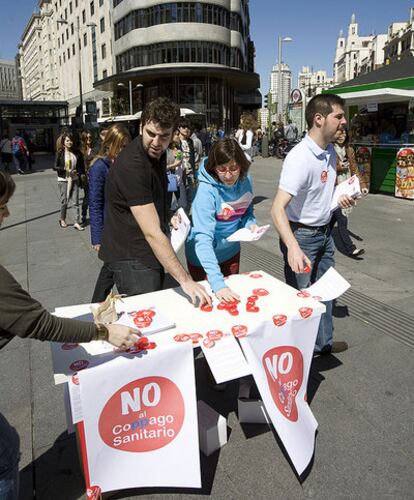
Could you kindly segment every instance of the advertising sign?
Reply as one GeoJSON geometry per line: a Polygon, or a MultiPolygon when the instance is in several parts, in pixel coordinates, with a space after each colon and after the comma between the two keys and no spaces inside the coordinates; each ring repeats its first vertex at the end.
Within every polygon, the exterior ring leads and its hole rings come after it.
{"type": "Polygon", "coordinates": [[[408,199],[414,199],[414,149],[410,148],[402,148],[397,152],[396,165],[396,179],[395,196],[408,199]]]}
{"type": "Polygon", "coordinates": [[[363,183],[364,181],[369,189],[371,178],[371,168],[372,164],[371,155],[372,151],[371,147],[361,146],[357,146],[355,149],[355,155],[360,179],[363,183]]]}
{"type": "Polygon", "coordinates": [[[141,487],[201,487],[193,349],[189,343],[165,345],[162,349],[151,349],[137,356],[124,355],[102,365],[79,372],[80,395],[84,425],[88,478],[87,487],[97,487],[102,492],[141,487]],[[180,463],[186,467],[176,467],[180,463]]]}

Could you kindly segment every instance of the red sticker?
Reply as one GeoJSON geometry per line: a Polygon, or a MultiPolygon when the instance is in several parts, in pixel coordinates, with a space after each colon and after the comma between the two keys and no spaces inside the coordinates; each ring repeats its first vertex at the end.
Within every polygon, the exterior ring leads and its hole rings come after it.
{"type": "Polygon", "coordinates": [[[213,348],[215,345],[215,341],[213,340],[208,339],[210,338],[205,338],[203,341],[203,343],[204,347],[209,348],[213,348]]]}
{"type": "Polygon", "coordinates": [[[312,298],[318,301],[322,301],[322,297],[318,296],[312,296],[312,298]]]}
{"type": "Polygon", "coordinates": [[[247,298],[247,302],[253,302],[257,301],[259,297],[257,296],[259,295],[252,295],[247,298]]]}
{"type": "Polygon", "coordinates": [[[310,293],[303,290],[302,290],[297,293],[297,295],[298,297],[303,298],[309,298],[311,296],[310,293]]]}
{"type": "Polygon", "coordinates": [[[242,338],[247,336],[248,330],[248,329],[246,326],[242,325],[236,325],[232,327],[232,332],[235,338],[242,338]]]}
{"type": "Polygon", "coordinates": [[[179,389],[174,382],[167,378],[156,376],[150,376],[130,382],[114,393],[106,403],[99,418],[98,428],[101,439],[110,447],[120,451],[133,452],[146,452],[160,449],[172,442],[178,435],[182,427],[185,414],[184,399],[179,389]]]}
{"type": "Polygon", "coordinates": [[[200,305],[200,310],[204,312],[212,312],[213,310],[213,306],[210,305],[206,303],[201,306],[200,305]]]}
{"type": "Polygon", "coordinates": [[[308,307],[303,307],[299,309],[300,316],[301,315],[303,318],[307,318],[311,316],[313,311],[313,309],[308,307]]]}
{"type": "Polygon", "coordinates": [[[77,373],[76,373],[72,375],[71,379],[73,384],[78,385],[79,385],[79,377],[77,373]]]}
{"type": "Polygon", "coordinates": [[[305,273],[309,273],[311,270],[310,266],[306,265],[304,268],[303,272],[305,273]]]}
{"type": "Polygon", "coordinates": [[[228,306],[225,301],[221,302],[217,305],[217,309],[220,310],[225,310],[229,307],[228,306]]]}
{"type": "Polygon", "coordinates": [[[265,370],[270,391],[274,402],[282,415],[292,422],[298,421],[298,411],[296,403],[296,397],[301,387],[303,380],[303,358],[300,350],[292,346],[282,346],[273,348],[266,352],[262,359],[262,363],[265,370]]]}
{"type": "Polygon", "coordinates": [[[220,340],[223,336],[223,332],[219,330],[211,330],[207,332],[206,335],[209,340],[216,341],[220,340]]]}
{"type": "Polygon", "coordinates": [[[203,337],[203,335],[199,333],[193,333],[189,335],[191,340],[193,344],[198,344],[200,339],[204,338],[203,337]]]}
{"type": "Polygon", "coordinates": [[[321,180],[322,183],[326,183],[328,178],[328,171],[324,170],[323,172],[322,170],[321,177],[320,176],[321,180]]]}
{"type": "Polygon", "coordinates": [[[258,279],[263,277],[263,275],[259,273],[252,273],[254,274],[250,274],[249,276],[254,279],[258,279]]]}
{"type": "Polygon", "coordinates": [[[255,289],[253,290],[253,294],[259,296],[265,296],[269,295],[269,291],[263,288],[258,288],[260,289],[255,289]]]}
{"type": "Polygon", "coordinates": [[[246,311],[248,312],[252,312],[256,313],[260,311],[259,307],[253,306],[252,306],[248,304],[246,307],[246,311]]]}
{"type": "Polygon", "coordinates": [[[287,316],[283,314],[276,314],[278,315],[274,315],[272,319],[273,319],[273,324],[274,322],[275,326],[280,327],[284,325],[287,321],[287,316]]]}
{"type": "Polygon", "coordinates": [[[89,364],[89,361],[85,360],[76,360],[70,365],[70,369],[75,372],[79,371],[86,368],[89,364]]]}
{"type": "Polygon", "coordinates": [[[174,336],[174,340],[177,342],[185,342],[190,340],[190,336],[186,334],[179,334],[174,336]]]}
{"type": "Polygon", "coordinates": [[[86,491],[87,499],[90,500],[100,500],[102,497],[102,492],[100,487],[93,485],[95,486],[90,486],[86,491]]]}
{"type": "Polygon", "coordinates": [[[80,345],[77,343],[63,343],[61,347],[62,350],[72,350],[78,347],[80,345]]]}
{"type": "Polygon", "coordinates": [[[145,310],[141,310],[136,312],[136,315],[140,315],[148,317],[154,317],[156,313],[152,310],[151,309],[147,309],[145,310]]]}
{"type": "Polygon", "coordinates": [[[239,311],[235,308],[236,309],[230,309],[227,311],[231,314],[229,315],[235,316],[239,315],[239,311]]]}

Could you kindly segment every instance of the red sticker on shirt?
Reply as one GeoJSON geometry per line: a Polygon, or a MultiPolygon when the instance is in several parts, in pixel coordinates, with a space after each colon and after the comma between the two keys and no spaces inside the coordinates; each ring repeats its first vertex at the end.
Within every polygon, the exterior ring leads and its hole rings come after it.
{"type": "Polygon", "coordinates": [[[276,314],[278,315],[274,315],[272,319],[273,319],[273,324],[274,322],[275,326],[280,327],[284,325],[287,321],[287,316],[283,314],[276,314]]]}
{"type": "Polygon", "coordinates": [[[313,309],[308,307],[303,307],[299,309],[300,316],[301,315],[303,318],[307,318],[311,316],[313,311],[313,309]]]}
{"type": "Polygon", "coordinates": [[[323,172],[322,170],[321,177],[321,181],[322,183],[326,183],[328,178],[328,171],[324,170],[323,172]]]}
{"type": "Polygon", "coordinates": [[[86,368],[89,364],[89,361],[85,360],[76,360],[70,365],[70,369],[75,372],[79,371],[86,368]]]}

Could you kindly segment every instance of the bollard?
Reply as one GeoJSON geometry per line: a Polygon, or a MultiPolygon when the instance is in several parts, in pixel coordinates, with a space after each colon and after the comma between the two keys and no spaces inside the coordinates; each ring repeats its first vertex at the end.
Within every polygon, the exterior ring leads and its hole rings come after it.
{"type": "Polygon", "coordinates": [[[267,158],[269,155],[269,140],[267,136],[265,135],[263,135],[262,140],[262,156],[263,158],[267,158]]]}

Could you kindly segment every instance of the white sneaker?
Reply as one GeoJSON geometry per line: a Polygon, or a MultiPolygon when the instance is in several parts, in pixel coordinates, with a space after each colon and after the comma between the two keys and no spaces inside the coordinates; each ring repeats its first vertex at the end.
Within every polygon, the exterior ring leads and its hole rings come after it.
{"type": "Polygon", "coordinates": [[[75,223],[73,227],[79,231],[83,231],[86,229],[79,224],[80,223],[75,223]]]}

